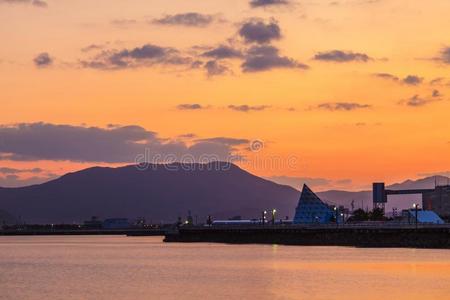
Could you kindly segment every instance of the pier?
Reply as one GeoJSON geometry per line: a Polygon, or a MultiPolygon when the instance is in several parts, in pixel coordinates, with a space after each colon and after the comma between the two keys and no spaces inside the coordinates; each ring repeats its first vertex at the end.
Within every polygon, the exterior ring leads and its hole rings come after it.
{"type": "Polygon", "coordinates": [[[450,226],[446,225],[440,226],[421,226],[417,228],[410,226],[345,226],[337,228],[330,226],[309,227],[295,226],[259,226],[235,227],[229,226],[219,227],[182,227],[175,231],[166,233],[164,242],[179,242],[192,243],[197,242],[243,244],[269,244],[315,246],[341,246],[364,247],[393,247],[450,249],[450,226]]]}

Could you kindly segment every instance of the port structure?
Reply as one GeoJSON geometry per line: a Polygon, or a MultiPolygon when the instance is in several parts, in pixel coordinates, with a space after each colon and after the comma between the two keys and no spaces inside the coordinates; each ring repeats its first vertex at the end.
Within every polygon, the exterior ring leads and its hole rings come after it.
{"type": "Polygon", "coordinates": [[[385,209],[385,204],[387,203],[389,195],[403,195],[422,194],[422,203],[424,202],[424,198],[434,193],[435,193],[436,189],[419,189],[397,190],[390,190],[385,188],[385,182],[377,182],[373,184],[373,208],[378,208],[385,209]]]}

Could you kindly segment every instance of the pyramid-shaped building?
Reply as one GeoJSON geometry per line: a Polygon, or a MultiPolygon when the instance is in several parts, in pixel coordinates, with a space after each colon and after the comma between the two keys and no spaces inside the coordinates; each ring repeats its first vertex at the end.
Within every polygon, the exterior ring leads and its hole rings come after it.
{"type": "Polygon", "coordinates": [[[326,223],[330,223],[334,216],[333,210],[324,202],[304,183],[300,198],[298,203],[293,221],[294,224],[304,224],[319,223],[323,224],[326,223]]]}

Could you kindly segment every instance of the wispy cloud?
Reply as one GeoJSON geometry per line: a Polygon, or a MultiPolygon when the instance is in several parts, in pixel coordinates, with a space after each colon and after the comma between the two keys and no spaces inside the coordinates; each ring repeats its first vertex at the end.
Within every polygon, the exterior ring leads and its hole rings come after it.
{"type": "Polygon", "coordinates": [[[29,4],[36,7],[43,8],[47,8],[48,6],[47,2],[46,2],[42,0],[0,0],[0,5],[1,3],[12,4],[29,4]]]}
{"type": "Polygon", "coordinates": [[[187,13],[183,13],[171,15],[167,15],[161,18],[152,20],[152,23],[160,25],[180,26],[195,27],[205,27],[209,25],[216,20],[216,16],[207,14],[203,14],[195,12],[189,12],[187,13]]]}
{"type": "Polygon", "coordinates": [[[332,50],[330,51],[320,52],[315,55],[314,58],[315,60],[331,62],[345,63],[346,62],[366,62],[372,59],[367,54],[349,51],[337,50],[332,50]]]}
{"type": "Polygon", "coordinates": [[[181,104],[177,106],[177,109],[180,110],[201,110],[206,108],[207,107],[200,105],[202,104],[195,103],[191,103],[193,104],[181,104]]]}
{"type": "Polygon", "coordinates": [[[369,108],[372,106],[368,104],[363,104],[352,102],[328,102],[326,103],[322,103],[318,105],[317,106],[318,109],[322,109],[332,111],[350,111],[369,108]]]}
{"type": "Polygon", "coordinates": [[[254,46],[249,49],[245,55],[245,59],[241,66],[244,72],[254,72],[265,71],[277,68],[287,68],[308,69],[308,66],[297,61],[293,59],[279,54],[279,49],[273,46],[267,45],[263,45],[261,46],[254,46]]]}
{"type": "Polygon", "coordinates": [[[255,8],[268,7],[277,6],[281,6],[290,4],[290,1],[286,0],[251,0],[249,3],[251,7],[255,8]]]}
{"type": "Polygon", "coordinates": [[[230,105],[227,107],[231,110],[241,112],[262,111],[267,109],[271,107],[267,105],[256,105],[254,106],[250,105],[245,104],[241,105],[230,105]]]}

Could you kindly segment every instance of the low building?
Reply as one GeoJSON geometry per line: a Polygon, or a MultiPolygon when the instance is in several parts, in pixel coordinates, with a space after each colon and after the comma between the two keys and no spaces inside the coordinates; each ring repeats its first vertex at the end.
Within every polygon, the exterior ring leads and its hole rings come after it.
{"type": "Polygon", "coordinates": [[[302,190],[300,198],[298,203],[293,221],[293,224],[308,224],[317,223],[324,224],[332,222],[333,219],[334,221],[335,213],[329,205],[324,202],[304,183],[302,190]]]}

